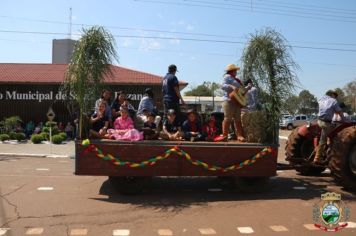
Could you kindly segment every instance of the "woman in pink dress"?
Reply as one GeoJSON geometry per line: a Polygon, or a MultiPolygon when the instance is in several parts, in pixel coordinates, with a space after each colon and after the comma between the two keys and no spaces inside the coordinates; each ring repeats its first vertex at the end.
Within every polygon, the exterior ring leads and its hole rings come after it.
{"type": "Polygon", "coordinates": [[[121,106],[120,108],[120,112],[121,116],[116,119],[114,123],[114,128],[116,129],[108,129],[107,134],[108,132],[109,138],[119,140],[134,141],[143,140],[143,133],[135,129],[133,121],[129,115],[128,110],[126,107],[121,106]]]}

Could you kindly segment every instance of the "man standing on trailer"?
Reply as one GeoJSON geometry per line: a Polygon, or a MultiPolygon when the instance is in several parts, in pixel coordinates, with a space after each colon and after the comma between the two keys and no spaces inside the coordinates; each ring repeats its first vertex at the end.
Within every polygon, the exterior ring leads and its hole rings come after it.
{"type": "Polygon", "coordinates": [[[318,119],[318,125],[321,129],[321,134],[319,144],[317,148],[316,153],[314,160],[314,164],[322,164],[322,156],[325,150],[325,149],[327,142],[327,137],[332,128],[331,124],[332,120],[333,117],[335,113],[339,115],[343,122],[344,118],[342,110],[339,105],[336,99],[338,96],[337,92],[330,90],[328,90],[324,96],[320,98],[318,102],[319,106],[318,119]]]}
{"type": "Polygon", "coordinates": [[[179,101],[181,100],[182,104],[185,105],[185,103],[180,93],[178,80],[176,76],[177,69],[176,65],[173,64],[168,67],[168,72],[163,79],[162,83],[163,91],[164,112],[165,118],[167,114],[167,111],[171,109],[175,110],[176,114],[177,114],[178,118],[180,118],[180,105],[179,101]]]}

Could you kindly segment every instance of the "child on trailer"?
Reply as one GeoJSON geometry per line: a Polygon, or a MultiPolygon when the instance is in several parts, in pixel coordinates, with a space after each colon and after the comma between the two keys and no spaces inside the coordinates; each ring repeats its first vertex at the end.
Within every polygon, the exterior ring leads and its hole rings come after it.
{"type": "Polygon", "coordinates": [[[217,141],[215,140],[219,137],[220,133],[218,128],[217,125],[216,117],[213,115],[212,114],[209,120],[203,127],[203,134],[205,137],[206,141],[217,141]]]}
{"type": "Polygon", "coordinates": [[[204,137],[202,133],[202,129],[201,124],[195,112],[191,109],[192,110],[188,110],[187,115],[187,119],[183,124],[183,128],[184,136],[185,140],[188,140],[192,142],[197,141],[203,141],[204,139],[204,137]]]}
{"type": "Polygon", "coordinates": [[[180,123],[176,117],[176,115],[175,110],[171,109],[169,109],[167,113],[167,119],[164,121],[163,126],[163,130],[160,134],[160,138],[164,139],[165,140],[175,141],[182,140],[183,138],[183,136],[180,123]]]}
{"type": "Polygon", "coordinates": [[[120,140],[132,141],[136,141],[143,140],[143,132],[140,132],[134,128],[134,124],[133,121],[129,115],[128,107],[122,106],[120,108],[120,117],[117,118],[114,123],[114,129],[108,129],[107,133],[108,133],[107,137],[111,139],[120,140]]]}
{"type": "Polygon", "coordinates": [[[93,114],[90,119],[91,128],[89,131],[89,137],[92,138],[105,138],[105,136],[107,133],[107,129],[109,125],[109,118],[105,112],[107,104],[105,101],[100,101],[98,104],[98,111],[93,114]]]}
{"type": "Polygon", "coordinates": [[[157,132],[157,126],[155,122],[156,116],[154,113],[151,113],[147,112],[146,117],[146,121],[142,130],[144,134],[145,139],[147,140],[151,140],[158,139],[159,134],[157,132]]]}

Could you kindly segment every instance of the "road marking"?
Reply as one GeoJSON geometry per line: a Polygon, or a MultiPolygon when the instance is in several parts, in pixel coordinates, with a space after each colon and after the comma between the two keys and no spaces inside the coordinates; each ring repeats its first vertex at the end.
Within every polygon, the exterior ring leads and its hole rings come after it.
{"type": "Polygon", "coordinates": [[[307,188],[303,186],[296,186],[294,187],[293,188],[293,189],[298,190],[304,190],[307,188]]]}
{"type": "Polygon", "coordinates": [[[277,170],[277,173],[283,173],[285,171],[281,170],[277,170]]]}
{"type": "Polygon", "coordinates": [[[5,235],[7,231],[11,230],[9,229],[11,228],[0,228],[0,236],[5,235]]]}
{"type": "Polygon", "coordinates": [[[282,232],[289,231],[285,226],[279,225],[273,225],[275,226],[270,226],[271,229],[276,232],[282,232]]]}
{"type": "Polygon", "coordinates": [[[40,171],[49,171],[49,169],[47,168],[38,168],[35,170],[40,171]]]}
{"type": "Polygon", "coordinates": [[[330,169],[324,169],[326,170],[322,173],[327,173],[327,174],[331,173],[330,169]]]}
{"type": "Polygon", "coordinates": [[[26,232],[27,235],[39,235],[43,233],[44,229],[42,228],[29,228],[26,232]]]}
{"type": "Polygon", "coordinates": [[[216,234],[216,231],[214,229],[210,228],[200,228],[202,229],[198,229],[201,234],[204,235],[212,235],[216,234]]]}
{"type": "Polygon", "coordinates": [[[217,192],[224,191],[222,189],[218,188],[209,188],[208,191],[211,192],[217,192]]]}
{"type": "Polygon", "coordinates": [[[88,231],[88,229],[73,229],[70,231],[70,235],[87,235],[88,231]]]}
{"type": "Polygon", "coordinates": [[[254,230],[250,227],[237,227],[237,229],[240,233],[245,234],[250,234],[254,233],[254,230]]]}
{"type": "Polygon", "coordinates": [[[279,139],[288,140],[288,137],[284,136],[279,136],[279,139]]]}
{"type": "Polygon", "coordinates": [[[172,236],[173,234],[173,232],[169,229],[159,229],[158,231],[158,235],[165,236],[172,236]]]}
{"type": "Polygon", "coordinates": [[[126,229],[116,229],[118,230],[113,230],[113,236],[129,236],[130,234],[130,230],[126,229]]]}
{"type": "Polygon", "coordinates": [[[314,224],[305,224],[303,225],[306,229],[311,230],[318,230],[317,226],[316,228],[314,224]]]}
{"type": "Polygon", "coordinates": [[[345,227],[348,228],[356,228],[356,223],[354,222],[346,222],[349,224],[345,227]]]}
{"type": "Polygon", "coordinates": [[[42,191],[51,191],[55,188],[51,187],[40,187],[38,188],[37,189],[37,190],[42,191]]]}

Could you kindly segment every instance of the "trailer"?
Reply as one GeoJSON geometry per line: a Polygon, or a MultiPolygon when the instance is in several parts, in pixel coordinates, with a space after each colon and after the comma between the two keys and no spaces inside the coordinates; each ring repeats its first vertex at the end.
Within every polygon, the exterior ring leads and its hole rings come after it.
{"type": "Polygon", "coordinates": [[[253,143],[241,143],[234,141],[219,143],[207,142],[203,142],[148,140],[134,142],[107,140],[90,140],[76,141],[75,175],[108,176],[111,183],[118,188],[121,193],[136,193],[142,191],[145,185],[152,177],[161,176],[219,176],[230,177],[249,188],[259,188],[267,182],[269,178],[276,175],[278,145],[272,145],[253,143]]]}

